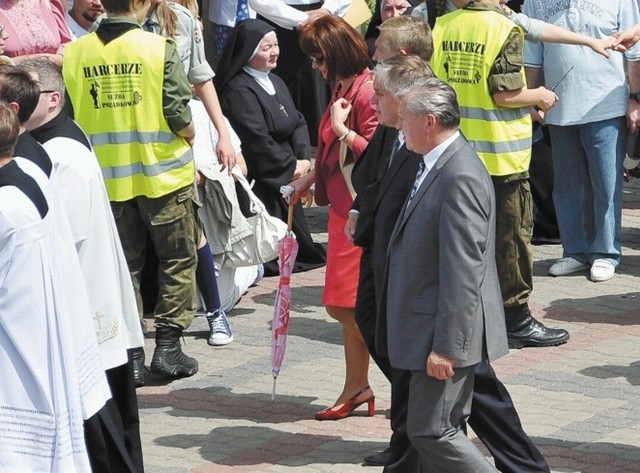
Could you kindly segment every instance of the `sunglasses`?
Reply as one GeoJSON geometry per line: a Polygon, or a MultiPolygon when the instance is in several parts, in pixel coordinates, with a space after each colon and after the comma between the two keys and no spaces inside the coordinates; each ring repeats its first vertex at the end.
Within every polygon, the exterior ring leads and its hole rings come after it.
{"type": "Polygon", "coordinates": [[[319,65],[323,63],[325,59],[323,56],[310,56],[311,62],[317,65],[319,65]]]}

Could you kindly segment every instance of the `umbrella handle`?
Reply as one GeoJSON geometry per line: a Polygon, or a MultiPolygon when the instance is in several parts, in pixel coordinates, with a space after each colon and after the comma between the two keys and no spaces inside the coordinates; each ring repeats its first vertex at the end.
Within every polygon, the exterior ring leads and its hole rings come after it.
{"type": "Polygon", "coordinates": [[[277,378],[274,375],[273,379],[272,396],[272,402],[275,401],[276,383],[277,378]]]}
{"type": "Polygon", "coordinates": [[[288,216],[287,220],[288,232],[292,232],[293,220],[294,205],[291,205],[290,203],[288,210],[288,216]]]}

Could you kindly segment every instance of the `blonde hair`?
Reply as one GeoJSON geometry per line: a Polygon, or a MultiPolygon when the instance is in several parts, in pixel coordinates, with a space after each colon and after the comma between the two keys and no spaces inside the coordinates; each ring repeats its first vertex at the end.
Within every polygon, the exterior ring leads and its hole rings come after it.
{"type": "Polygon", "coordinates": [[[159,0],[156,9],[156,14],[159,22],[160,28],[164,34],[174,39],[177,34],[177,15],[169,5],[166,0],[159,0]]]}
{"type": "Polygon", "coordinates": [[[175,4],[176,3],[184,7],[190,11],[190,12],[196,20],[200,18],[199,6],[196,0],[175,0],[175,4]]]}

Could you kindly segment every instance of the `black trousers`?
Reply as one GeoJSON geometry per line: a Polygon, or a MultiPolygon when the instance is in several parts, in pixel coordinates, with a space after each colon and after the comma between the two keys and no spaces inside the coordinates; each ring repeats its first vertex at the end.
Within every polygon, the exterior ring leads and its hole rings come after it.
{"type": "Polygon", "coordinates": [[[139,429],[139,417],[137,399],[133,377],[132,358],[129,350],[127,363],[106,371],[108,383],[111,389],[112,397],[96,414],[84,422],[85,440],[93,473],[144,473],[142,450],[139,429]]]}

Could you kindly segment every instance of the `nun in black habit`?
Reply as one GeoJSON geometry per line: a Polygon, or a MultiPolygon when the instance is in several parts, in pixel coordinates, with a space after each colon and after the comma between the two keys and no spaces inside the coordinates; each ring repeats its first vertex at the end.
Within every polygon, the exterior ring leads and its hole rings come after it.
{"type": "MultiPolygon", "coordinates": [[[[269,72],[276,67],[279,54],[274,28],[261,20],[248,19],[237,25],[232,32],[221,56],[214,81],[218,92],[223,112],[240,138],[250,180],[255,180],[253,191],[262,201],[270,214],[286,221],[288,208],[280,193],[280,188],[310,170],[310,147],[308,129],[304,117],[295,107],[287,87],[279,77],[269,72]]],[[[302,271],[324,266],[326,253],[321,245],[314,243],[308,229],[302,207],[299,202],[295,207],[293,229],[299,245],[294,271],[302,271]]],[[[277,260],[265,264],[265,275],[278,275],[277,260]]]]}

